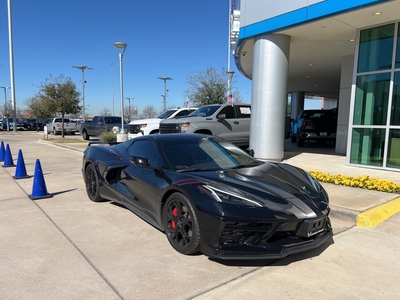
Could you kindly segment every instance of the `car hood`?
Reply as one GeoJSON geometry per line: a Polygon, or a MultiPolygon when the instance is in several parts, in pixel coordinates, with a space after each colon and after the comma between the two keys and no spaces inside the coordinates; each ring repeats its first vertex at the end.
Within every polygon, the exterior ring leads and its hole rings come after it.
{"type": "Polygon", "coordinates": [[[254,167],[234,169],[214,172],[209,171],[203,172],[194,172],[190,175],[201,179],[202,185],[207,184],[212,189],[226,192],[227,194],[247,199],[257,206],[267,207],[275,211],[285,211],[293,214],[300,219],[317,217],[318,212],[328,213],[329,209],[329,200],[327,194],[321,185],[306,172],[299,168],[283,163],[273,163],[267,162],[259,166],[254,167]]]}
{"type": "Polygon", "coordinates": [[[212,118],[212,116],[207,117],[195,116],[188,116],[184,117],[175,117],[168,119],[162,120],[161,123],[164,124],[173,124],[178,123],[182,124],[188,122],[194,122],[194,120],[204,120],[204,118],[212,118]]]}
{"type": "Polygon", "coordinates": [[[137,125],[148,123],[158,123],[162,120],[158,118],[150,118],[148,119],[143,119],[131,121],[129,124],[137,125]]]}

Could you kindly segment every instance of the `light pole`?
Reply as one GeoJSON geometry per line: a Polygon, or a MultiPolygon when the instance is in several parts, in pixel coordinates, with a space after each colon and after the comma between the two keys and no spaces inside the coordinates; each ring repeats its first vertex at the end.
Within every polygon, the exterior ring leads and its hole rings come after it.
{"type": "Polygon", "coordinates": [[[233,104],[233,98],[231,92],[231,85],[232,79],[234,72],[234,71],[227,70],[229,71],[227,71],[228,77],[228,93],[227,100],[232,102],[231,103],[233,104]]]}
{"type": "Polygon", "coordinates": [[[85,122],[86,119],[85,114],[85,96],[84,91],[85,83],[86,83],[84,79],[84,70],[93,70],[93,68],[89,68],[88,66],[71,66],[74,68],[80,69],[82,72],[82,94],[83,112],[83,121],[85,122]]]}
{"type": "MultiPolygon", "coordinates": [[[[121,127],[120,134],[125,134],[124,123],[124,106],[123,87],[123,80],[122,61],[123,55],[126,49],[127,45],[126,43],[120,42],[115,42],[114,45],[116,48],[119,57],[120,69],[120,91],[121,111],[121,127]]],[[[122,137],[123,140],[126,140],[127,138],[122,137]]]]}
{"type": "Polygon", "coordinates": [[[113,71],[113,67],[115,64],[114,62],[110,62],[111,68],[111,72],[112,88],[112,114],[114,117],[114,80],[113,71]]]}
{"type": "Polygon", "coordinates": [[[0,88],[3,88],[4,90],[4,110],[6,107],[7,98],[6,93],[6,89],[8,89],[11,87],[0,86],[0,88]]]}
{"type": "Polygon", "coordinates": [[[164,81],[164,97],[163,95],[164,99],[164,111],[166,111],[166,102],[167,102],[166,100],[167,96],[166,81],[168,80],[172,80],[172,78],[170,77],[159,77],[157,78],[164,81]]]}
{"type": "Polygon", "coordinates": [[[127,100],[128,98],[129,104],[129,108],[128,106],[129,112],[129,120],[131,116],[131,106],[130,102],[131,98],[132,100],[135,98],[126,97],[127,100]]]}

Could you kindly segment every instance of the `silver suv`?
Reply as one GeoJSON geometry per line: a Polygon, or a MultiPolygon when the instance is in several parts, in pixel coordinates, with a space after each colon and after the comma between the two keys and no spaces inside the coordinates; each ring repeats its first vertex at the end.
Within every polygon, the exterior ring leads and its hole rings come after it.
{"type": "Polygon", "coordinates": [[[219,136],[239,146],[246,146],[249,144],[250,126],[251,106],[248,104],[213,104],[200,107],[188,116],[184,118],[173,118],[161,121],[159,129],[160,134],[177,133],[200,133],[219,136]]]}

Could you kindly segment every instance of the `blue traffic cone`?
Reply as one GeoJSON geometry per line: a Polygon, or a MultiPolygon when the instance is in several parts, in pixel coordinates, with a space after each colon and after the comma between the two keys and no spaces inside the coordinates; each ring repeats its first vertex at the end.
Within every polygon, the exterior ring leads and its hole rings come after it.
{"type": "Polygon", "coordinates": [[[5,142],[1,141],[0,150],[0,162],[3,162],[4,160],[5,152],[4,143],[5,142]]]}
{"type": "Polygon", "coordinates": [[[32,194],[28,196],[31,200],[54,197],[52,195],[47,192],[46,184],[45,183],[44,178],[39,159],[36,160],[36,161],[34,177],[32,190],[32,194]]]}
{"type": "Polygon", "coordinates": [[[10,149],[9,144],[7,144],[5,154],[4,160],[3,167],[11,167],[15,166],[13,160],[10,149]]]}
{"type": "Polygon", "coordinates": [[[21,149],[20,149],[18,153],[18,157],[16,169],[15,174],[16,175],[12,177],[15,179],[29,178],[30,177],[27,173],[25,165],[24,160],[21,149]]]}

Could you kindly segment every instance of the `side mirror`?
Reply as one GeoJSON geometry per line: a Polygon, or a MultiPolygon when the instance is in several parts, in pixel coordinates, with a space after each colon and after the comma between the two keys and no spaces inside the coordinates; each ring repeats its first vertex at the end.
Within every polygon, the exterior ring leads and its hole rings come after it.
{"type": "Polygon", "coordinates": [[[134,165],[138,167],[143,167],[147,168],[150,167],[150,160],[144,157],[135,156],[130,159],[130,160],[132,163],[134,165]]]}
{"type": "Polygon", "coordinates": [[[226,117],[226,115],[224,114],[219,114],[218,116],[217,114],[217,119],[220,120],[227,118],[226,117]]]}

